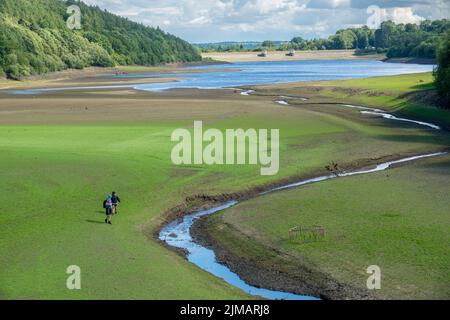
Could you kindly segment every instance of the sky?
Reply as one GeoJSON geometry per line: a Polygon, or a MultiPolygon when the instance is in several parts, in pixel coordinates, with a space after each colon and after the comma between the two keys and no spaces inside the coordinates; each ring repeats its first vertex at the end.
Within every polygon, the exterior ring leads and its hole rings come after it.
{"type": "Polygon", "coordinates": [[[165,31],[180,37],[192,43],[200,43],[230,41],[290,40],[297,35],[308,39],[328,36],[343,28],[366,25],[373,28],[378,26],[381,21],[390,20],[400,23],[418,23],[425,19],[450,19],[450,0],[82,0],[87,4],[96,5],[103,9],[149,26],[159,27],[165,31]]]}

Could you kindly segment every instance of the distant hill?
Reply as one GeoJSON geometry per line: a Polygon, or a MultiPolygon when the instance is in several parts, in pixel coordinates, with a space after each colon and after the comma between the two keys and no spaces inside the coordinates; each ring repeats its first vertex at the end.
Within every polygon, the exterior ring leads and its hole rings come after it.
{"type": "Polygon", "coordinates": [[[97,7],[89,6],[79,1],[45,0],[0,0],[0,74],[13,78],[62,70],[69,68],[76,68],[80,69],[89,66],[140,65],[152,65],[164,63],[201,61],[201,57],[197,49],[184,40],[164,32],[158,28],[151,28],[112,14],[97,7]],[[71,15],[66,12],[70,5],[78,5],[81,10],[81,30],[72,30],[67,27],[66,22],[71,15]]]}

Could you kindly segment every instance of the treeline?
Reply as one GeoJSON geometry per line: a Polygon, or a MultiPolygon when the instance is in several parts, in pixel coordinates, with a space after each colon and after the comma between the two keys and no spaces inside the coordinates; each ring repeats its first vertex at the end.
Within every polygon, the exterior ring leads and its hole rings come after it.
{"type": "Polygon", "coordinates": [[[294,38],[288,43],[283,45],[283,49],[306,50],[357,49],[359,53],[386,53],[388,58],[399,57],[436,58],[436,47],[445,32],[450,29],[450,20],[445,19],[432,21],[426,19],[418,25],[414,24],[396,24],[391,21],[387,21],[382,23],[379,29],[373,30],[365,26],[360,28],[351,28],[340,30],[334,35],[326,39],[321,39],[305,40],[301,38],[294,38]]]}
{"type": "Polygon", "coordinates": [[[444,36],[438,46],[437,53],[437,67],[434,73],[436,87],[440,96],[444,99],[443,104],[450,110],[450,30],[444,36]]]}
{"type": "MultiPolygon", "coordinates": [[[[229,42],[207,43],[199,43],[193,44],[203,52],[238,52],[261,51],[261,49],[265,44],[265,42],[249,41],[243,42],[239,42],[227,41],[229,42]]],[[[271,42],[273,45],[278,46],[282,44],[282,41],[275,42],[271,42]]]]}
{"type": "MultiPolygon", "coordinates": [[[[414,24],[396,24],[391,21],[387,21],[382,23],[379,29],[371,29],[366,26],[358,28],[351,28],[339,30],[333,35],[325,39],[305,39],[301,37],[295,37],[291,41],[282,43],[270,41],[265,41],[260,44],[259,48],[254,48],[248,49],[238,43],[231,46],[221,46],[214,48],[218,51],[244,51],[267,50],[278,50],[282,51],[295,50],[333,50],[356,49],[358,54],[385,53],[389,58],[398,57],[436,58],[436,47],[446,31],[450,30],[450,20],[445,19],[432,21],[426,19],[418,25],[414,24]]],[[[211,50],[211,44],[208,48],[203,50],[211,50]]]]}
{"type": "Polygon", "coordinates": [[[0,0],[0,76],[5,75],[11,78],[19,78],[25,76],[73,68],[81,69],[88,66],[100,66],[105,67],[117,65],[153,65],[165,63],[200,61],[201,57],[197,49],[184,40],[164,32],[158,28],[152,28],[112,14],[97,7],[89,6],[79,1],[45,0],[0,0]],[[81,30],[71,30],[67,27],[66,22],[70,15],[66,13],[69,6],[75,4],[81,8],[81,30]]]}

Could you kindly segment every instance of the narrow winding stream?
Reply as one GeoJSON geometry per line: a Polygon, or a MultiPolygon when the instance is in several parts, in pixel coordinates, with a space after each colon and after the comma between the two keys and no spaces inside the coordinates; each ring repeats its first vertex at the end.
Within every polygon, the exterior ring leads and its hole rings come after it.
{"type": "MultiPolygon", "coordinates": [[[[251,295],[274,300],[317,300],[317,297],[299,295],[287,292],[276,291],[255,287],[248,284],[226,266],[217,262],[215,252],[195,242],[190,233],[190,229],[196,220],[204,216],[214,214],[239,204],[238,200],[229,202],[209,209],[186,215],[181,219],[176,220],[166,225],[159,234],[159,238],[171,246],[183,249],[187,251],[187,260],[204,270],[222,279],[226,282],[238,288],[251,295]]],[[[393,165],[421,159],[440,156],[448,153],[446,152],[435,153],[413,156],[394,161],[391,161],[379,164],[372,168],[357,170],[345,173],[325,175],[292,183],[269,190],[260,194],[260,196],[278,191],[337,178],[372,173],[386,170],[393,165]]],[[[384,112],[384,110],[352,105],[341,105],[344,107],[355,108],[360,110],[362,114],[367,114],[379,116],[391,120],[411,122],[423,126],[437,130],[440,130],[439,126],[432,124],[403,118],[399,118],[384,112]]],[[[280,100],[274,102],[283,105],[290,105],[286,100],[280,100]]],[[[253,91],[244,91],[240,94],[249,95],[253,91]]],[[[278,98],[289,98],[282,96],[278,98]]]]}
{"type": "MultiPolygon", "coordinates": [[[[190,233],[190,229],[196,220],[204,216],[214,214],[234,206],[240,202],[231,200],[230,202],[205,210],[187,215],[180,219],[174,221],[164,227],[159,234],[159,238],[171,246],[178,248],[184,249],[188,252],[187,257],[188,261],[196,265],[202,269],[222,279],[226,282],[252,295],[273,300],[315,300],[319,298],[314,297],[298,295],[286,292],[276,291],[261,288],[257,288],[248,284],[226,266],[217,262],[214,251],[199,244],[194,241],[190,233]]],[[[353,171],[336,175],[333,174],[320,176],[275,188],[260,194],[261,195],[268,194],[277,191],[288,189],[341,177],[372,173],[385,170],[393,165],[425,158],[434,157],[446,154],[446,152],[435,153],[415,156],[393,161],[386,162],[378,165],[372,169],[353,171]]]]}

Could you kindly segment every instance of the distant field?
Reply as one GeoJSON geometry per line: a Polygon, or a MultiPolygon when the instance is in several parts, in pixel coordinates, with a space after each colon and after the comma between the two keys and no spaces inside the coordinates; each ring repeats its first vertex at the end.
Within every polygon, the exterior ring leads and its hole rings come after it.
{"type": "Polygon", "coordinates": [[[355,51],[353,50],[326,50],[322,51],[297,51],[294,57],[287,56],[285,51],[273,51],[269,52],[267,57],[259,57],[257,56],[259,52],[237,52],[205,53],[201,54],[203,58],[208,58],[220,61],[233,62],[267,61],[281,61],[304,60],[323,60],[346,59],[378,59],[380,60],[385,57],[380,55],[366,56],[358,56],[354,55],[355,51]]]}

